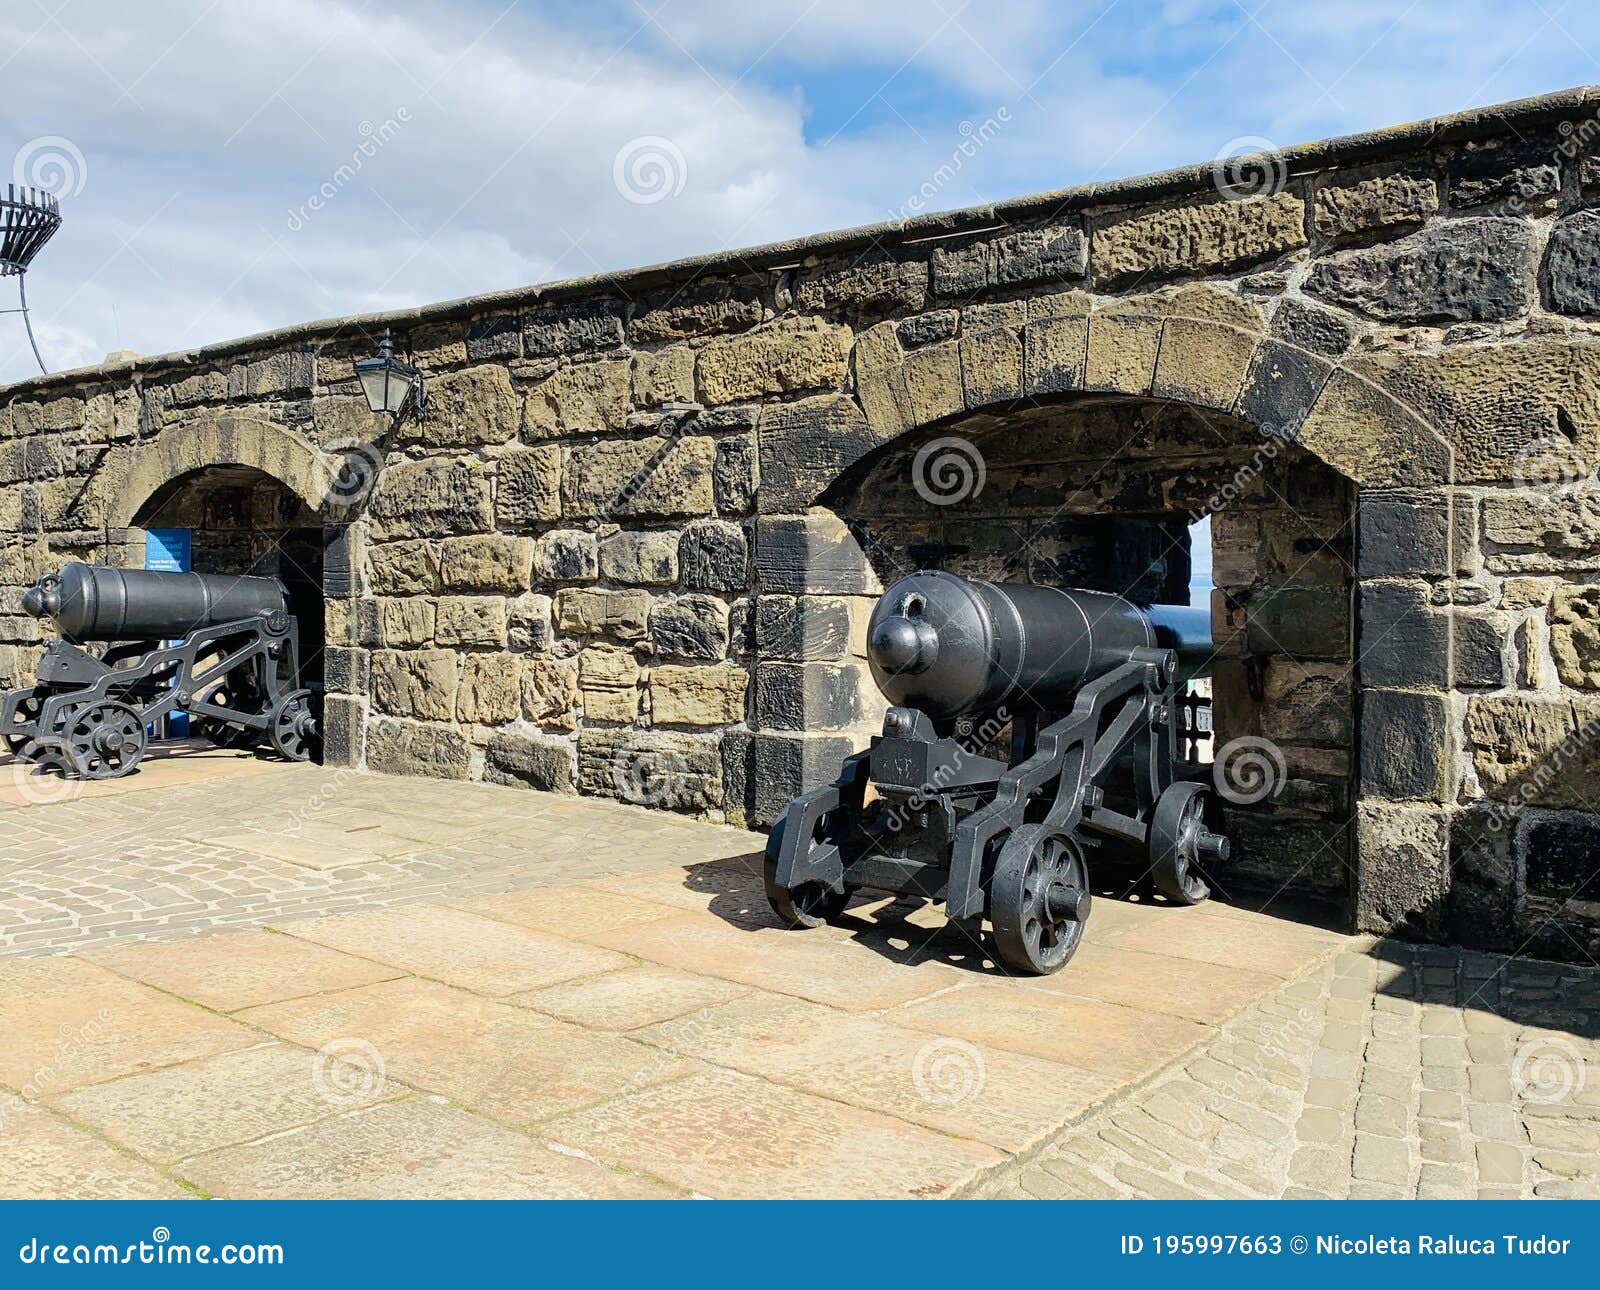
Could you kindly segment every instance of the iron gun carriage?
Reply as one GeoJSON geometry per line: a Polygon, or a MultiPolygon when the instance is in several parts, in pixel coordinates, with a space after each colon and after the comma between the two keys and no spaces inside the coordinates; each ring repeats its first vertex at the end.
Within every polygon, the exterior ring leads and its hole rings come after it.
{"type": "Polygon", "coordinates": [[[147,750],[147,726],[171,713],[189,713],[199,734],[225,746],[270,746],[289,760],[309,760],[319,735],[312,693],[300,684],[296,620],[288,613],[286,588],[275,578],[129,570],[71,562],[22,593],[22,608],[34,618],[53,620],[60,634],[42,651],[33,687],[8,692],[0,702],[0,735],[19,760],[51,765],[76,778],[107,779],[130,774],[147,750]]]}
{"type": "Polygon", "coordinates": [[[1114,594],[968,580],[945,572],[917,572],[899,580],[879,599],[868,625],[867,661],[888,705],[882,732],[867,750],[848,757],[836,782],[796,797],[768,836],[765,887],[774,911],[792,927],[815,927],[840,915],[854,891],[865,888],[944,900],[947,917],[976,934],[987,915],[999,959],[1016,970],[1040,975],[1061,969],[1078,944],[1092,904],[1086,860],[1098,848],[1111,848],[1145,866],[1156,890],[1172,903],[1192,905],[1210,895],[1205,871],[1229,856],[1206,769],[1188,758],[1201,699],[1186,695],[1187,682],[1208,668],[1212,641],[1207,613],[1178,606],[1140,606],[1114,594]]]}

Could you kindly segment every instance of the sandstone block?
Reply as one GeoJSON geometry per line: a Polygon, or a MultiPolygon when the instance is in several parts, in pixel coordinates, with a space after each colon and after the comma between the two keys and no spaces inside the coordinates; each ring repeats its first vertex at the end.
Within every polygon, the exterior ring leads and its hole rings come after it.
{"type": "Polygon", "coordinates": [[[1591,689],[1600,688],[1600,587],[1563,585],[1556,589],[1550,612],[1550,647],[1559,676],[1566,686],[1591,689]]]}
{"type": "Polygon", "coordinates": [[[717,440],[713,471],[713,495],[716,509],[723,514],[740,515],[749,513],[753,508],[759,480],[757,444],[752,438],[740,435],[717,440]]]}
{"type": "Polygon", "coordinates": [[[675,531],[649,531],[639,532],[621,531],[605,539],[599,546],[599,565],[601,574],[607,581],[639,585],[666,585],[676,582],[678,576],[680,535],[675,531]]]}
{"type": "Polygon", "coordinates": [[[522,357],[521,319],[514,315],[499,314],[475,318],[466,326],[465,339],[468,358],[475,362],[497,358],[522,357]]]}
{"type": "Polygon", "coordinates": [[[1023,347],[1017,332],[1003,328],[993,328],[964,336],[958,343],[965,402],[967,409],[976,409],[993,403],[1016,400],[1022,392],[1023,347]]]}
{"type": "Polygon", "coordinates": [[[672,731],[584,730],[579,737],[579,779],[581,791],[598,796],[612,797],[638,805],[695,813],[719,807],[723,804],[722,767],[716,738],[672,731]]]}
{"type": "Polygon", "coordinates": [[[1084,384],[1084,390],[1117,392],[1143,395],[1149,392],[1158,356],[1163,325],[1160,318],[1104,313],[1098,313],[1089,318],[1084,384]]]}
{"type": "Polygon", "coordinates": [[[1009,233],[962,248],[935,247],[931,269],[935,295],[967,298],[993,287],[1006,287],[1036,282],[1075,282],[1082,279],[1087,265],[1087,241],[1081,228],[1073,223],[1009,233]]]}
{"type": "Polygon", "coordinates": [[[368,547],[369,570],[368,585],[373,594],[381,596],[400,596],[435,594],[441,586],[440,556],[437,544],[426,540],[412,540],[368,547]]]}
{"type": "Polygon", "coordinates": [[[594,721],[632,722],[638,715],[640,668],[632,653],[627,650],[603,647],[592,647],[583,650],[579,657],[579,681],[586,720],[594,721]]]}
{"type": "Polygon", "coordinates": [[[1257,335],[1228,326],[1186,317],[1172,317],[1165,324],[1152,385],[1153,395],[1226,411],[1232,409],[1239,395],[1258,340],[1257,335]]]}
{"type": "Polygon", "coordinates": [[[413,775],[456,780],[467,779],[470,768],[470,752],[464,738],[454,726],[420,725],[389,720],[377,719],[369,723],[367,733],[367,761],[369,769],[379,773],[413,775]]]}
{"type": "Polygon", "coordinates": [[[653,725],[677,725],[708,726],[743,722],[748,674],[744,668],[730,665],[700,666],[670,664],[654,667],[650,674],[651,717],[653,725]]]}
{"type": "Polygon", "coordinates": [[[1582,695],[1563,700],[1500,695],[1470,697],[1467,709],[1467,736],[1480,782],[1488,795],[1500,801],[1523,805],[1589,810],[1600,797],[1600,696],[1582,695]]]}
{"type": "Polygon", "coordinates": [[[1303,198],[1297,193],[1288,191],[1241,201],[1222,201],[1135,213],[1114,218],[1094,227],[1092,246],[1092,277],[1097,288],[1140,277],[1217,271],[1271,258],[1306,245],[1303,198]]]}
{"type": "Polygon", "coordinates": [[[761,517],[756,528],[756,581],[764,593],[874,594],[881,590],[855,537],[834,513],[819,511],[800,517],[761,517]]]}
{"type": "Polygon", "coordinates": [[[570,731],[576,728],[579,691],[579,671],[564,660],[534,657],[523,659],[520,683],[521,712],[526,719],[548,730],[570,731]]]}
{"type": "Polygon", "coordinates": [[[521,411],[506,368],[497,364],[469,368],[435,377],[429,381],[426,420],[407,418],[402,424],[402,432],[409,438],[432,445],[471,446],[505,443],[518,433],[521,411]]]}
{"type": "Polygon", "coordinates": [[[635,402],[642,407],[654,407],[671,402],[692,402],[694,395],[694,351],[687,346],[678,345],[655,352],[640,352],[633,356],[632,380],[635,402]]]}
{"type": "Polygon", "coordinates": [[[368,508],[372,539],[379,542],[391,539],[485,532],[493,527],[489,485],[482,463],[471,457],[437,457],[414,461],[402,461],[383,470],[368,508]]]}
{"type": "Polygon", "coordinates": [[[673,435],[596,444],[574,449],[569,463],[567,490],[573,515],[671,518],[709,514],[714,507],[713,474],[716,441],[704,436],[673,435]]]}
{"type": "Polygon", "coordinates": [[[1024,330],[1024,389],[1029,396],[1080,390],[1084,384],[1089,324],[1087,315],[1071,315],[1041,319],[1027,324],[1024,330]]]}
{"type": "Polygon", "coordinates": [[[562,366],[530,391],[525,404],[528,436],[556,437],[568,434],[622,428],[626,422],[629,397],[629,367],[627,361],[599,361],[562,366]]]}
{"type": "Polygon", "coordinates": [[[1440,931],[1449,885],[1449,831],[1447,814],[1439,808],[1364,801],[1357,808],[1357,869],[1356,919],[1358,930],[1386,934],[1401,931],[1431,936],[1440,931]]]}
{"type": "Polygon", "coordinates": [[[504,648],[507,642],[505,599],[495,596],[450,596],[438,600],[435,621],[435,640],[440,645],[504,648]]]}
{"type": "Polygon", "coordinates": [[[391,648],[417,647],[433,643],[433,635],[435,608],[433,601],[420,597],[381,599],[379,608],[382,644],[391,648]]]}
{"type": "Polygon", "coordinates": [[[754,723],[759,729],[805,731],[845,729],[853,725],[863,714],[861,686],[872,684],[856,664],[762,662],[757,665],[754,723]]]}
{"type": "Polygon", "coordinates": [[[796,301],[804,310],[875,314],[913,312],[925,307],[930,269],[924,260],[903,260],[884,255],[852,258],[805,271],[797,284],[796,301]]]}
{"type": "Polygon", "coordinates": [[[1288,345],[1330,358],[1337,358],[1347,351],[1354,337],[1354,327],[1342,315],[1295,297],[1281,299],[1273,315],[1271,326],[1272,336],[1288,345]]]}
{"type": "Polygon", "coordinates": [[[1313,202],[1313,226],[1322,238],[1336,239],[1377,229],[1386,229],[1423,223],[1440,209],[1437,185],[1433,178],[1399,173],[1372,176],[1351,182],[1342,182],[1337,178],[1316,190],[1313,202]]]}
{"type": "Polygon", "coordinates": [[[457,715],[462,722],[486,725],[494,725],[515,720],[521,713],[521,674],[520,660],[512,654],[492,653],[468,655],[463,659],[458,691],[457,715]]]}
{"type": "Polygon", "coordinates": [[[581,635],[609,635],[628,642],[645,639],[652,597],[644,591],[612,591],[593,589],[564,588],[556,594],[556,609],[559,628],[564,632],[581,635]]]}
{"type": "Polygon", "coordinates": [[[445,539],[441,545],[441,572],[444,588],[448,591],[491,591],[519,593],[528,589],[532,569],[534,546],[532,539],[507,537],[496,534],[445,539]]]}
{"type": "Polygon", "coordinates": [[[538,739],[516,734],[502,733],[491,739],[485,751],[484,778],[486,782],[509,786],[523,786],[540,791],[572,793],[576,759],[570,742],[538,739]]]}
{"type": "Polygon", "coordinates": [[[1454,791],[1450,767],[1450,721],[1446,697],[1438,695],[1371,689],[1363,691],[1359,720],[1361,747],[1361,792],[1368,797],[1446,801],[1454,791]]]}
{"type": "Polygon", "coordinates": [[[414,651],[381,649],[371,652],[372,703],[377,711],[393,715],[428,720],[454,720],[457,684],[457,656],[452,651],[439,649],[414,651]]]}
{"type": "Polygon", "coordinates": [[[674,599],[658,601],[650,611],[648,625],[653,652],[663,656],[678,658],[721,659],[727,654],[729,629],[727,605],[716,597],[700,594],[688,594],[674,599]]]}
{"type": "Polygon", "coordinates": [[[815,318],[785,320],[761,330],[710,342],[698,352],[697,379],[702,401],[709,404],[733,402],[771,394],[839,388],[843,384],[850,344],[849,328],[833,327],[815,318]]]}
{"type": "Polygon", "coordinates": [[[958,342],[950,341],[913,351],[907,355],[900,369],[900,375],[911,411],[912,424],[925,424],[962,411],[965,407],[965,393],[958,342]]]}
{"type": "Polygon", "coordinates": [[[769,827],[800,792],[829,782],[837,776],[842,759],[856,749],[849,737],[830,735],[760,733],[732,730],[722,735],[723,770],[727,805],[731,819],[742,813],[746,824],[753,827],[769,827]]]}
{"type": "Polygon", "coordinates": [[[1550,236],[1543,273],[1549,305],[1555,311],[1568,314],[1589,316],[1600,314],[1600,215],[1593,211],[1582,211],[1559,222],[1550,236]]]}
{"type": "Polygon", "coordinates": [[[754,622],[754,651],[764,659],[810,660],[838,660],[850,652],[852,623],[849,602],[843,599],[815,597],[761,596],[756,603],[754,622]]]}
{"type": "Polygon", "coordinates": [[[527,527],[559,517],[562,470],[562,450],[554,445],[511,450],[499,460],[495,486],[495,513],[497,525],[502,528],[527,527]]]}
{"type": "Polygon", "coordinates": [[[555,530],[540,537],[535,544],[533,568],[538,578],[554,582],[575,582],[592,580],[598,576],[599,568],[598,544],[594,535],[578,530],[555,530]]]}
{"type": "Polygon", "coordinates": [[[629,324],[629,336],[634,343],[647,344],[739,330],[755,326],[762,320],[762,306],[754,286],[726,281],[700,279],[684,287],[676,288],[660,300],[646,301],[629,324]]]}

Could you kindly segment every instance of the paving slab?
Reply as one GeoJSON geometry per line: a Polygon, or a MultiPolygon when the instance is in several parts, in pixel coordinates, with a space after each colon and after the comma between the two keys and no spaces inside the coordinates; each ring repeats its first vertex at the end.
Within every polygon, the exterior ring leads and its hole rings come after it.
{"type": "Polygon", "coordinates": [[[709,1008],[747,993],[749,988],[732,982],[664,967],[642,965],[507,997],[506,1002],[532,1008],[573,1023],[608,1031],[629,1031],[709,1008]]]}
{"type": "Polygon", "coordinates": [[[21,1103],[15,1096],[0,1093],[0,1200],[41,1199],[102,1199],[153,1200],[190,1198],[190,1193],[145,1161],[132,1158],[46,1109],[21,1103]]]}

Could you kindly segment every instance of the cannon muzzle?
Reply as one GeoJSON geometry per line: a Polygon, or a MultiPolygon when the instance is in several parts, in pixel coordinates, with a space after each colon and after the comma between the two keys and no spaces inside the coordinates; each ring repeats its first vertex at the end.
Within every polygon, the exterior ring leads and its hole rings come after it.
{"type": "Polygon", "coordinates": [[[1197,675],[1207,667],[1212,652],[1208,613],[1177,606],[1141,606],[1111,593],[983,582],[943,572],[923,571],[898,580],[879,600],[868,627],[868,658],[876,683],[892,705],[917,708],[940,720],[1008,704],[1059,709],[1069,705],[1081,686],[1131,659],[1136,649],[1159,648],[1177,652],[1181,677],[1197,675]]]}
{"type": "Polygon", "coordinates": [[[287,594],[276,578],[121,569],[70,562],[57,574],[45,575],[22,595],[22,609],[33,617],[54,619],[62,636],[73,642],[105,642],[180,638],[197,629],[267,614],[287,612],[287,594]]]}

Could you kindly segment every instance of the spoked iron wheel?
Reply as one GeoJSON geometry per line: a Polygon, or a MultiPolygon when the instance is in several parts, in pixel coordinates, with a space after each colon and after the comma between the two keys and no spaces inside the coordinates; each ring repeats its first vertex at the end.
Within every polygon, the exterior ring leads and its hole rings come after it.
{"type": "MultiPolygon", "coordinates": [[[[251,728],[234,724],[224,719],[209,715],[200,715],[193,718],[193,728],[196,735],[220,747],[249,749],[258,742],[259,734],[251,728]]],[[[231,691],[223,687],[218,687],[202,697],[205,703],[223,707],[236,707],[235,699],[231,691]]]]}
{"type": "Polygon", "coordinates": [[[777,881],[778,856],[787,824],[787,815],[777,821],[768,835],[764,858],[764,886],[769,903],[778,917],[794,928],[816,928],[824,925],[843,913],[849,899],[848,891],[836,892],[817,883],[804,883],[792,888],[779,885],[777,881]]]}
{"type": "Polygon", "coordinates": [[[36,692],[19,700],[15,712],[15,723],[29,727],[26,731],[5,733],[4,740],[11,753],[19,756],[34,740],[33,728],[39,717],[43,702],[43,696],[36,692]]]}
{"type": "Polygon", "coordinates": [[[1150,844],[1153,882],[1158,892],[1174,903],[1193,906],[1207,899],[1211,891],[1202,871],[1205,865],[1227,861],[1230,849],[1229,840],[1218,831],[1219,815],[1215,797],[1202,782],[1181,782],[1170,785],[1160,796],[1151,817],[1150,844]]]}
{"type": "Polygon", "coordinates": [[[74,767],[85,777],[98,780],[118,778],[129,774],[141,760],[146,748],[146,728],[138,712],[127,704],[111,700],[93,701],[73,710],[68,717],[63,731],[63,743],[74,767]]]}
{"type": "Polygon", "coordinates": [[[990,913],[997,954],[1006,965],[1023,972],[1040,975],[1055,972],[1067,963],[1079,944],[1092,902],[1088,886],[1087,867],[1080,846],[1069,837],[1047,832],[1043,825],[1030,825],[1013,832],[1001,850],[990,884],[990,913]]]}
{"type": "Polygon", "coordinates": [[[316,718],[310,708],[310,692],[304,688],[284,695],[275,703],[269,716],[268,731],[273,746],[279,754],[291,761],[308,761],[320,752],[320,733],[316,718]]]}

